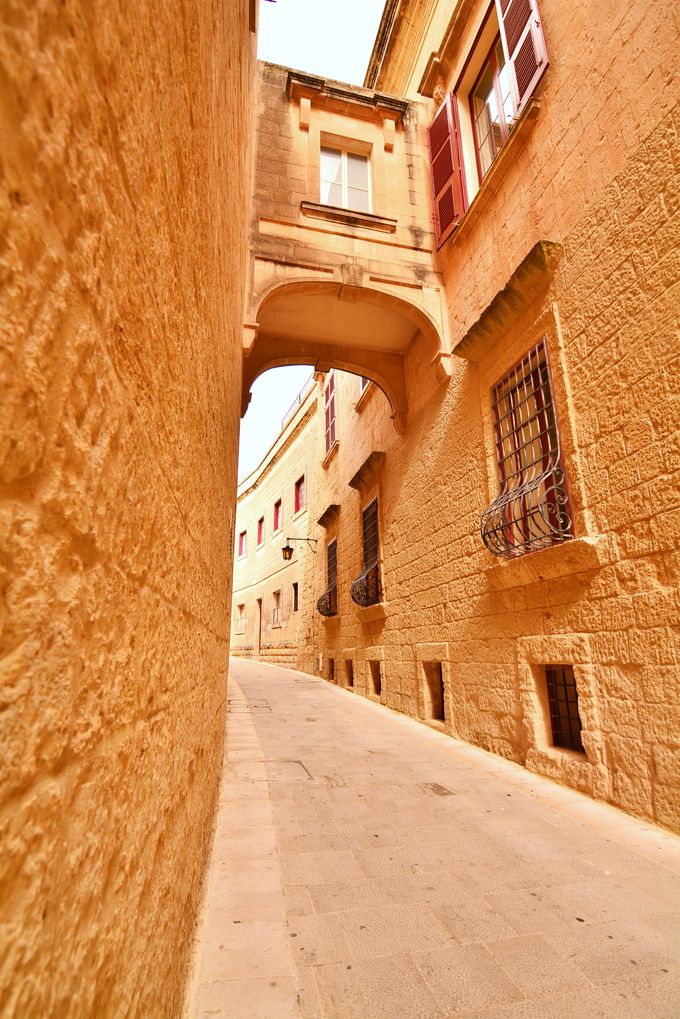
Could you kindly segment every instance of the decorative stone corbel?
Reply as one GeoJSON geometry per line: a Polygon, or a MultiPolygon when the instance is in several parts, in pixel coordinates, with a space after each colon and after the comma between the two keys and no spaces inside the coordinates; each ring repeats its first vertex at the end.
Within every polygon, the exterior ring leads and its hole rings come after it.
{"type": "Polygon", "coordinates": [[[311,99],[302,95],[299,100],[299,126],[301,130],[308,131],[310,127],[311,117],[311,99]]]}
{"type": "Polygon", "coordinates": [[[383,121],[383,128],[384,150],[390,152],[392,152],[394,148],[396,135],[396,121],[391,118],[385,118],[383,121]]]}
{"type": "Polygon", "coordinates": [[[246,358],[250,354],[256,339],[259,328],[259,323],[244,323],[243,328],[243,354],[246,358]]]}

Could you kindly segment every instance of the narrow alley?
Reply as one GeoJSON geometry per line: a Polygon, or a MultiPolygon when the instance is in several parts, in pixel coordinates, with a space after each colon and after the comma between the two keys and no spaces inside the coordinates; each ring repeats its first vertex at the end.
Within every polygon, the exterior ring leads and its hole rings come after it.
{"type": "Polygon", "coordinates": [[[198,932],[189,1017],[361,1017],[367,1019],[412,1017],[481,1016],[514,1019],[545,1017],[677,1017],[680,1013],[680,839],[312,676],[272,666],[231,659],[227,750],[207,893],[198,932]]]}

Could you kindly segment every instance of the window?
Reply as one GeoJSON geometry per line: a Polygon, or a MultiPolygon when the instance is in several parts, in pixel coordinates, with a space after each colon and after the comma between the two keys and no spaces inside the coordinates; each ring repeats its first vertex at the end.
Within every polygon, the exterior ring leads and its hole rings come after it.
{"type": "Polygon", "coordinates": [[[350,689],[354,687],[354,664],[352,659],[345,659],[345,672],[347,685],[350,689]]]}
{"type": "Polygon", "coordinates": [[[370,177],[369,162],[368,156],[332,148],[322,147],[320,154],[320,202],[324,204],[370,214],[371,210],[370,177]]]}
{"type": "Polygon", "coordinates": [[[327,581],[325,593],[321,596],[317,602],[317,608],[321,615],[327,617],[331,617],[337,615],[337,540],[335,539],[328,543],[326,551],[327,557],[327,581]]]}
{"type": "Polygon", "coordinates": [[[536,0],[496,0],[480,28],[475,47],[468,55],[457,83],[436,112],[428,132],[431,166],[436,241],[439,248],[455,229],[468,207],[467,183],[473,180],[466,175],[461,118],[470,127],[474,142],[479,182],[486,175],[502,146],[507,140],[514,125],[534,93],[548,65],[548,57],[536,0]]]}
{"type": "Polygon", "coordinates": [[[275,502],[274,506],[273,517],[273,531],[276,532],[281,529],[282,525],[282,502],[280,499],[275,502]]]}
{"type": "Polygon", "coordinates": [[[293,611],[294,613],[298,612],[299,606],[299,587],[297,582],[292,583],[293,603],[293,611]]]}
{"type": "Polygon", "coordinates": [[[244,531],[239,534],[238,545],[238,553],[240,557],[246,556],[247,552],[247,531],[244,531]]]}
{"type": "Polygon", "coordinates": [[[337,539],[335,539],[327,544],[327,589],[337,588],[337,539]]]}
{"type": "Polygon", "coordinates": [[[353,601],[363,607],[379,603],[381,599],[381,589],[379,571],[378,502],[376,497],[363,510],[362,519],[363,572],[351,585],[351,596],[353,601]]]}
{"type": "Polygon", "coordinates": [[[373,499],[363,510],[362,519],[363,561],[364,568],[367,568],[377,563],[379,547],[378,544],[378,506],[377,499],[373,499]]]}
{"type": "Polygon", "coordinates": [[[245,632],[246,625],[245,614],[245,603],[237,605],[235,625],[235,630],[237,634],[241,634],[245,632]]]}
{"type": "Polygon", "coordinates": [[[324,394],[325,420],[325,448],[327,454],[336,442],[336,410],[335,387],[335,373],[332,369],[329,374],[324,394]]]}
{"type": "Polygon", "coordinates": [[[553,665],[545,667],[545,672],[553,746],[585,753],[581,737],[582,728],[578,705],[578,697],[573,668],[572,666],[553,665]]]}
{"type": "Polygon", "coordinates": [[[257,529],[257,545],[260,546],[264,543],[264,516],[258,520],[257,529]]]}
{"type": "Polygon", "coordinates": [[[273,593],[273,602],[272,623],[275,627],[280,625],[281,593],[280,590],[273,593]]]}
{"type": "Polygon", "coordinates": [[[378,660],[369,660],[369,675],[371,687],[371,691],[374,696],[380,696],[382,687],[381,672],[381,662],[378,660]]]}
{"type": "Polygon", "coordinates": [[[509,67],[506,63],[502,45],[499,36],[491,49],[470,96],[470,105],[478,168],[480,180],[486,175],[502,146],[507,140],[515,122],[509,67]]]}
{"type": "Polygon", "coordinates": [[[545,343],[542,339],[524,358],[493,387],[491,396],[499,481],[499,494],[481,517],[481,535],[487,548],[494,556],[509,559],[565,541],[573,537],[565,475],[562,458],[545,343]]]}
{"type": "Polygon", "coordinates": [[[441,662],[422,662],[424,678],[423,703],[424,717],[431,720],[444,722],[446,720],[444,683],[442,666],[441,662]]]}
{"type": "Polygon", "coordinates": [[[304,475],[295,482],[294,503],[296,513],[302,510],[305,505],[305,478],[304,475]]]}

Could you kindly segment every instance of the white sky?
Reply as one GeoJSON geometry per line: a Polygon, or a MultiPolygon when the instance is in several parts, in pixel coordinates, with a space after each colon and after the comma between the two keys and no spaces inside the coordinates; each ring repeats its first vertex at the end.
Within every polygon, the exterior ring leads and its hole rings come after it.
{"type": "MultiPolygon", "coordinates": [[[[260,19],[258,43],[258,58],[353,84],[362,84],[386,0],[277,0],[273,3],[260,0],[260,19]]],[[[272,369],[260,377],[253,386],[250,406],[242,422],[239,455],[239,481],[258,465],[280,431],[281,420],[312,371],[311,365],[272,369]]]]}

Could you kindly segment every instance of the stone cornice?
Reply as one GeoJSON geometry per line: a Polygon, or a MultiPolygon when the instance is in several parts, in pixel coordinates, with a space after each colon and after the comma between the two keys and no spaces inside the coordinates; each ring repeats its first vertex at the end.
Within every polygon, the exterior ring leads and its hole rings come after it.
{"type": "Polygon", "coordinates": [[[289,70],[287,75],[286,92],[291,100],[298,101],[303,98],[313,99],[316,103],[332,109],[340,107],[343,112],[350,112],[349,107],[356,116],[357,109],[369,114],[378,114],[381,120],[386,115],[400,123],[409,105],[408,101],[383,93],[335,82],[299,71],[289,70]]]}

